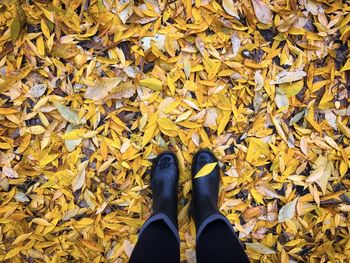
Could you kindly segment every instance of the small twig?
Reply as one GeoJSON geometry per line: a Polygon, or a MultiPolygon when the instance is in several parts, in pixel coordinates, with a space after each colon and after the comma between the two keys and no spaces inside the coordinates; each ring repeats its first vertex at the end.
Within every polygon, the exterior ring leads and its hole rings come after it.
{"type": "Polygon", "coordinates": [[[98,51],[98,54],[104,53],[106,51],[113,48],[117,47],[121,41],[116,41],[118,42],[114,42],[105,47],[98,51]]]}

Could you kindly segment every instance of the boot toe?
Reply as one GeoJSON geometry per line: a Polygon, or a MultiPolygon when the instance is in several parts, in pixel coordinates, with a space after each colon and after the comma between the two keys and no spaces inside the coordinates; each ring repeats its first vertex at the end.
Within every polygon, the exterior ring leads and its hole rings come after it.
{"type": "Polygon", "coordinates": [[[215,156],[210,150],[204,149],[199,151],[195,154],[195,155],[193,159],[192,170],[192,175],[194,175],[205,165],[209,163],[217,162],[218,160],[215,156]]]}
{"type": "Polygon", "coordinates": [[[178,165],[177,158],[175,154],[169,151],[165,151],[158,155],[158,157],[154,160],[151,173],[151,177],[154,178],[157,174],[158,176],[156,177],[163,177],[165,173],[169,175],[168,176],[172,175],[176,177],[177,177],[178,173],[178,165]]]}
{"type": "Polygon", "coordinates": [[[176,155],[174,153],[170,152],[164,152],[160,154],[157,159],[156,166],[164,166],[173,164],[177,164],[177,162],[176,155]]]}

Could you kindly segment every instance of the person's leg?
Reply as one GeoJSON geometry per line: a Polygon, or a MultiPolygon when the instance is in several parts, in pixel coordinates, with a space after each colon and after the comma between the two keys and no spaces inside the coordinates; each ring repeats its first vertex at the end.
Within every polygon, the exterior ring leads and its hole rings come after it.
{"type": "Polygon", "coordinates": [[[226,263],[235,263],[233,262],[242,263],[249,262],[249,261],[239,241],[233,232],[227,224],[222,220],[215,220],[207,225],[203,230],[199,237],[197,241],[197,249],[196,254],[198,263],[211,263],[215,262],[226,263]]]}
{"type": "Polygon", "coordinates": [[[180,263],[180,257],[179,244],[174,234],[164,221],[159,220],[154,222],[153,222],[142,232],[130,258],[130,263],[180,263]]]}
{"type": "Polygon", "coordinates": [[[231,224],[225,216],[221,214],[217,206],[220,180],[220,169],[218,164],[215,167],[210,173],[200,177],[196,177],[197,174],[206,164],[219,162],[213,153],[208,150],[200,150],[195,154],[192,165],[192,215],[196,226],[197,234],[197,257],[198,263],[210,263],[214,262],[227,263],[239,262],[242,263],[249,262],[247,257],[238,239],[233,231],[231,224]]]}
{"type": "Polygon", "coordinates": [[[152,206],[153,214],[143,225],[139,234],[139,239],[130,258],[129,262],[134,263],[180,263],[180,253],[179,248],[180,240],[178,232],[177,211],[178,205],[178,193],[177,189],[178,185],[179,173],[177,160],[175,154],[168,152],[162,152],[154,161],[151,173],[151,185],[153,196],[153,201],[152,206]]]}

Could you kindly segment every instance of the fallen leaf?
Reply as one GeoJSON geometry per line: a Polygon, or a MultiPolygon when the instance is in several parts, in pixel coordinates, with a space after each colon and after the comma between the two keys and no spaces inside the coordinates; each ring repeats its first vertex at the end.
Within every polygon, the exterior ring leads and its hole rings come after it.
{"type": "Polygon", "coordinates": [[[47,88],[47,85],[45,84],[36,84],[28,91],[27,95],[28,97],[32,97],[37,98],[42,96],[45,92],[47,88]]]}
{"type": "Polygon", "coordinates": [[[162,81],[159,80],[154,78],[148,78],[140,80],[140,85],[151,89],[157,91],[161,91],[163,89],[162,85],[163,85],[162,81]]]}
{"type": "Polygon", "coordinates": [[[306,76],[306,72],[302,71],[281,71],[276,77],[276,79],[271,81],[270,84],[277,84],[288,83],[300,80],[301,79],[306,76]]]}
{"type": "Polygon", "coordinates": [[[56,108],[63,118],[67,121],[73,124],[74,125],[78,125],[83,123],[82,119],[80,118],[79,118],[78,114],[69,108],[57,102],[54,103],[54,104],[56,108]]]}
{"type": "Polygon", "coordinates": [[[251,250],[258,253],[266,255],[272,255],[277,253],[272,249],[265,246],[259,243],[246,243],[245,245],[247,246],[248,250],[251,250]]]}
{"type": "Polygon", "coordinates": [[[73,180],[72,184],[72,188],[73,192],[74,192],[82,188],[85,183],[86,172],[86,168],[88,164],[88,161],[85,161],[78,166],[77,173],[76,177],[73,180]]]}
{"type": "Polygon", "coordinates": [[[11,29],[11,35],[12,43],[15,43],[18,38],[20,34],[21,28],[20,20],[18,18],[14,18],[13,22],[12,20],[11,29]]]}
{"type": "Polygon", "coordinates": [[[240,19],[240,18],[237,11],[237,7],[235,5],[233,0],[223,0],[222,3],[224,10],[230,15],[238,19],[240,19]]]}
{"type": "Polygon", "coordinates": [[[217,166],[217,162],[213,162],[215,163],[209,163],[205,165],[198,171],[194,177],[195,179],[198,178],[206,176],[212,172],[215,168],[217,166]]]}
{"type": "Polygon", "coordinates": [[[273,15],[271,10],[267,4],[266,4],[261,0],[252,0],[252,2],[254,9],[255,14],[258,19],[261,23],[268,24],[272,24],[273,19],[273,15]]]}
{"type": "Polygon", "coordinates": [[[284,205],[280,210],[278,216],[278,222],[284,222],[291,219],[295,216],[296,206],[298,199],[299,198],[295,198],[294,200],[284,205]]]}
{"type": "Polygon", "coordinates": [[[18,178],[19,176],[17,172],[11,168],[7,167],[3,167],[2,170],[2,175],[3,173],[6,177],[11,178],[18,178]]]}

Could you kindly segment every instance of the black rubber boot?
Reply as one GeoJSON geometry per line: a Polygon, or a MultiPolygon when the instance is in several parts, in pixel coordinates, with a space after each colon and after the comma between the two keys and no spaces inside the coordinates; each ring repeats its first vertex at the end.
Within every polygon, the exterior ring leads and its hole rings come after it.
{"type": "Polygon", "coordinates": [[[197,233],[197,240],[207,225],[212,222],[216,220],[222,220],[231,230],[234,233],[233,229],[231,224],[225,216],[220,213],[217,205],[218,201],[219,188],[220,180],[220,169],[218,163],[211,173],[205,176],[197,178],[194,178],[198,171],[204,166],[209,163],[219,162],[215,155],[209,150],[205,149],[197,152],[193,158],[192,169],[192,215],[194,219],[196,227],[197,233]]]}
{"type": "Polygon", "coordinates": [[[236,262],[245,263],[249,261],[239,240],[233,229],[232,225],[226,217],[220,213],[217,205],[218,201],[220,178],[220,169],[218,163],[211,173],[202,177],[194,178],[198,171],[204,166],[209,163],[219,162],[210,150],[199,150],[194,157],[192,167],[192,204],[191,211],[196,225],[197,257],[198,262],[236,262]],[[224,248],[224,252],[218,252],[224,248]],[[213,245],[208,245],[214,243],[213,245]]]}
{"type": "Polygon", "coordinates": [[[153,222],[159,220],[163,220],[175,235],[179,242],[178,227],[177,217],[178,203],[178,187],[179,175],[178,162],[175,154],[167,151],[162,153],[157,157],[153,163],[151,174],[151,186],[153,194],[153,202],[152,206],[153,214],[144,224],[140,232],[140,236],[144,229],[153,222]]]}
{"type": "Polygon", "coordinates": [[[211,215],[219,213],[217,204],[218,200],[218,196],[220,179],[220,170],[218,164],[211,173],[205,176],[198,178],[194,178],[195,176],[202,167],[209,163],[217,162],[218,160],[211,151],[207,150],[199,150],[195,155],[193,159],[192,168],[192,215],[194,219],[197,230],[197,232],[202,222],[211,215]]]}

